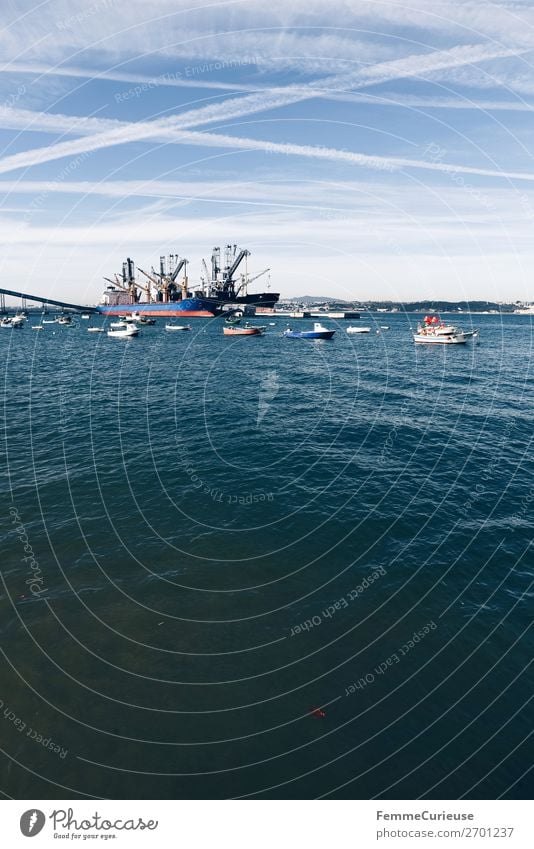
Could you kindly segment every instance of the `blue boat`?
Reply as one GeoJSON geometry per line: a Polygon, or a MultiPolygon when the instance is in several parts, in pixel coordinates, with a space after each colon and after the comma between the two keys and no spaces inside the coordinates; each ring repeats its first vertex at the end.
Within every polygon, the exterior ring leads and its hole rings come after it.
{"type": "Polygon", "coordinates": [[[290,328],[284,331],[283,336],[290,338],[313,339],[331,339],[336,331],[325,328],[319,323],[315,322],[313,330],[293,330],[290,328]]]}

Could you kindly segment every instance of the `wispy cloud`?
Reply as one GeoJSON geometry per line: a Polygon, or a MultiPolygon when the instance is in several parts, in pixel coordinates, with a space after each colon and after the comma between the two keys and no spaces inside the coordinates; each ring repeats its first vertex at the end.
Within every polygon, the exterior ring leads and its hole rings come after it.
{"type": "Polygon", "coordinates": [[[262,87],[240,82],[231,83],[209,79],[205,75],[196,77],[192,73],[190,77],[181,76],[175,71],[170,71],[156,75],[150,75],[139,73],[132,73],[115,69],[93,69],[61,64],[54,65],[41,63],[29,63],[13,62],[0,67],[0,73],[15,75],[32,75],[37,82],[40,78],[54,77],[79,78],[92,81],[104,80],[116,82],[123,82],[133,85],[137,84],[176,88],[211,89],[233,92],[242,91],[256,91],[262,87]]]}
{"type": "MultiPolygon", "coordinates": [[[[534,181],[534,173],[499,170],[449,163],[436,162],[431,159],[411,159],[403,157],[372,155],[322,146],[304,145],[233,136],[224,134],[182,130],[175,129],[169,121],[159,121],[118,125],[114,120],[112,129],[107,130],[108,124],[105,119],[88,119],[93,122],[102,120],[101,127],[107,131],[98,134],[19,153],[0,159],[0,174],[66,157],[73,157],[121,144],[150,139],[160,142],[187,144],[196,146],[238,150],[254,151],[338,162],[361,166],[378,171],[389,171],[415,169],[447,173],[466,174],[510,180],[534,181]]],[[[72,132],[87,132],[81,122],[73,127],[72,132]]],[[[62,116],[57,126],[64,130],[67,116],[62,116]]],[[[45,119],[48,127],[50,115],[45,119]]]]}
{"type": "MultiPolygon", "coordinates": [[[[0,160],[0,173],[37,165],[56,159],[138,141],[157,139],[198,144],[204,146],[244,148],[341,161],[382,169],[396,167],[419,167],[431,170],[447,170],[438,164],[371,156],[328,148],[321,149],[306,145],[280,144],[263,141],[210,134],[183,133],[184,129],[222,121],[227,122],[253,114],[286,106],[314,97],[320,92],[340,91],[372,85],[410,76],[418,78],[436,69],[452,68],[493,58],[512,55],[513,51],[489,45],[472,45],[453,48],[382,63],[355,73],[332,77],[300,86],[289,86],[229,99],[168,118],[119,126],[88,138],[64,142],[8,156],[0,160]]],[[[483,170],[465,169],[465,173],[494,174],[483,170]]]]}
{"type": "MultiPolygon", "coordinates": [[[[468,110],[482,112],[504,111],[534,112],[534,105],[519,99],[506,101],[500,100],[493,100],[473,99],[466,96],[421,96],[392,92],[388,93],[381,92],[380,94],[360,93],[326,93],[329,99],[342,102],[357,103],[362,103],[379,106],[387,106],[411,109],[431,109],[468,110]]],[[[529,93],[534,94],[534,82],[529,93]]]]}

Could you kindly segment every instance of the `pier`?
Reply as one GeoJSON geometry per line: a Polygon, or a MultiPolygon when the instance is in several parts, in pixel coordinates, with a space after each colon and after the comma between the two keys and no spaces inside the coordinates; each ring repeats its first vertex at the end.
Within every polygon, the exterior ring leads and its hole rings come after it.
{"type": "Polygon", "coordinates": [[[75,304],[54,299],[38,295],[0,288],[0,311],[4,313],[7,309],[5,303],[5,297],[9,296],[21,299],[24,309],[27,301],[32,301],[41,304],[43,308],[50,306],[60,307],[64,309],[68,309],[79,312],[86,312],[93,313],[97,312],[96,308],[91,306],[75,304]]]}

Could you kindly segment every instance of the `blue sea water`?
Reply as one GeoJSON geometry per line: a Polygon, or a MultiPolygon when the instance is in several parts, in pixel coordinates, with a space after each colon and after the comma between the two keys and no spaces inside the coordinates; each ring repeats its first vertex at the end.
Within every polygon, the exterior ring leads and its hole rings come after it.
{"type": "Polygon", "coordinates": [[[86,332],[87,324],[0,332],[4,385],[3,416],[0,623],[0,789],[13,798],[528,798],[532,796],[533,600],[532,325],[529,316],[461,316],[460,323],[480,326],[479,341],[465,346],[415,346],[410,335],[418,317],[402,314],[364,316],[374,329],[370,335],[348,336],[341,321],[331,343],[284,339],[282,319],[261,338],[223,338],[219,320],[194,320],[192,333],[166,334],[162,323],[125,342],[86,332]]]}

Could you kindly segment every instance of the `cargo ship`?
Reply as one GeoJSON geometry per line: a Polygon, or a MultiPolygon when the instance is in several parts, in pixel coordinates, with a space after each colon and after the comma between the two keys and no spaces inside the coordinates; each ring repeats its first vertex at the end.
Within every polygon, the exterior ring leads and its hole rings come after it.
{"type": "Polygon", "coordinates": [[[110,278],[104,278],[109,284],[104,292],[100,304],[95,308],[99,313],[112,316],[133,313],[143,316],[160,317],[214,317],[222,313],[250,307],[268,310],[273,309],[280,297],[279,293],[264,292],[248,293],[248,285],[270,271],[269,267],[256,274],[249,275],[247,262],[250,252],[235,245],[226,245],[222,259],[220,247],[215,247],[212,252],[210,272],[206,261],[202,261],[203,271],[198,288],[190,288],[187,273],[188,260],[176,254],[160,257],[159,270],[152,267],[149,272],[138,267],[139,277],[132,259],[127,258],[122,267],[122,273],[110,278]],[[236,275],[244,263],[245,270],[236,275]]]}

